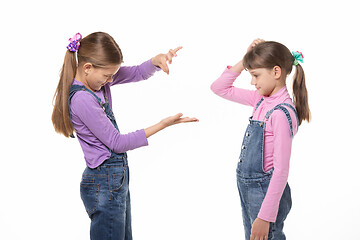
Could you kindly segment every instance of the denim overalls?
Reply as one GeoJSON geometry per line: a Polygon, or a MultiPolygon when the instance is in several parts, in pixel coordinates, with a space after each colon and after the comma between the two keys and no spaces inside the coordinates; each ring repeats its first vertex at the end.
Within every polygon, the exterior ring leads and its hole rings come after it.
{"type": "MultiPolygon", "coordinates": [[[[281,103],[265,114],[265,121],[260,121],[249,119],[250,122],[246,130],[241,149],[241,152],[237,168],[237,184],[240,196],[245,234],[246,240],[250,239],[252,225],[256,218],[259,212],[267,191],[273,171],[273,169],[267,172],[264,172],[263,167],[263,158],[264,132],[266,123],[273,111],[278,109],[284,112],[288,120],[290,129],[291,136],[293,136],[292,121],[288,109],[283,106],[289,107],[297,116],[296,111],[290,104],[285,103],[281,103]]],[[[290,189],[289,185],[287,184],[284,190],[281,200],[280,199],[278,214],[275,223],[270,223],[270,226],[268,240],[272,239],[281,240],[286,238],[282,230],[284,222],[291,208],[292,203],[290,189]]],[[[263,97],[256,105],[255,112],[263,100],[263,97]]]]}
{"type": "MultiPolygon", "coordinates": [[[[108,149],[111,154],[110,158],[104,161],[99,167],[92,169],[87,167],[83,173],[80,188],[81,197],[87,212],[91,220],[90,237],[93,240],[132,240],[131,217],[131,212],[129,186],[129,171],[126,153],[116,153],[108,149]]],[[[95,95],[92,91],[83,86],[77,85],[72,85],[69,94],[69,107],[72,96],[78,91],[86,91],[92,94],[100,104],[107,116],[111,121],[116,129],[119,131],[113,112],[105,95],[105,104],[101,103],[101,99],[95,95]]]]}

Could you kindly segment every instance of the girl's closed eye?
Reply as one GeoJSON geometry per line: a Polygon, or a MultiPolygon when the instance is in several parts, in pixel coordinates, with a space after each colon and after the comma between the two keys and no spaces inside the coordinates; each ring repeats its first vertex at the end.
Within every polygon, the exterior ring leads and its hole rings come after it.
{"type": "Polygon", "coordinates": [[[254,71],[250,71],[250,75],[255,78],[257,78],[259,75],[259,73],[254,71]]]}
{"type": "Polygon", "coordinates": [[[105,80],[108,81],[112,79],[113,79],[113,75],[105,75],[103,76],[107,79],[105,80]]]}

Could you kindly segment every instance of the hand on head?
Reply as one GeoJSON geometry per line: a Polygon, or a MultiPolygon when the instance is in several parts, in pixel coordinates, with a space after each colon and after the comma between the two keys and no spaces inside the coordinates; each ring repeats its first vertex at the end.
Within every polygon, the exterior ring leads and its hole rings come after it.
{"type": "Polygon", "coordinates": [[[254,47],[260,43],[265,42],[265,40],[263,39],[258,38],[254,40],[250,45],[247,50],[247,52],[251,51],[254,47]]]}

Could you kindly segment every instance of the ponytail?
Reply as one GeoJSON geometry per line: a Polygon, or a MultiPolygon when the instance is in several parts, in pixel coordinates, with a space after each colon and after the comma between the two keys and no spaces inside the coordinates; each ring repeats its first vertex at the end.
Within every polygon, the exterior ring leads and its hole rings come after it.
{"type": "Polygon", "coordinates": [[[293,101],[298,115],[299,121],[299,125],[301,125],[303,119],[309,122],[310,120],[311,115],[308,103],[308,95],[306,86],[305,81],[305,75],[303,69],[300,64],[297,64],[296,67],[295,74],[293,80],[293,101]]]}
{"type": "Polygon", "coordinates": [[[68,102],[69,95],[69,91],[76,73],[77,64],[76,63],[76,53],[68,50],[65,55],[64,62],[61,72],[59,81],[54,97],[54,107],[52,115],[52,121],[56,132],[63,134],[66,137],[70,137],[73,133],[74,129],[71,122],[70,118],[68,102]]]}

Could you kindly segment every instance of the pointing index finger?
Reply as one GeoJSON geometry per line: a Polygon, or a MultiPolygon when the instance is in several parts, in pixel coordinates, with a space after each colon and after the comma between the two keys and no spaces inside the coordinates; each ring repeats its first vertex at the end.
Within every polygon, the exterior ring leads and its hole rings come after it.
{"type": "Polygon", "coordinates": [[[178,51],[184,47],[180,46],[176,48],[172,51],[176,53],[178,51]]]}

